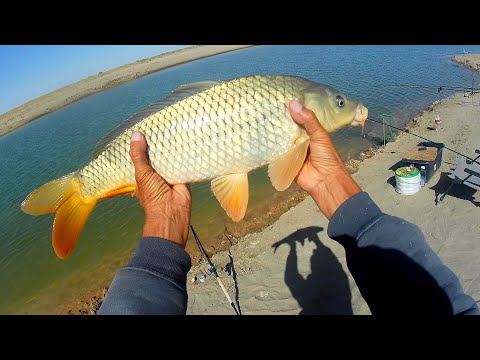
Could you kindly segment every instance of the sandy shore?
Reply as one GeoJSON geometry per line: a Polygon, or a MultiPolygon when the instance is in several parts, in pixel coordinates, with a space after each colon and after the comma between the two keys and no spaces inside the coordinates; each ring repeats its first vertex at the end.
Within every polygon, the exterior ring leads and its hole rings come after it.
{"type": "Polygon", "coordinates": [[[461,54],[463,55],[458,55],[454,57],[453,56],[453,61],[479,72],[480,72],[480,54],[461,54]]]}
{"type": "MultiPolygon", "coordinates": [[[[227,251],[216,254],[213,259],[232,298],[238,302],[243,314],[370,314],[369,310],[346,266],[344,249],[326,235],[328,221],[320,212],[311,198],[307,197],[304,201],[283,214],[280,219],[263,231],[245,236],[227,251]]],[[[459,156],[444,149],[442,164],[428,184],[417,193],[411,196],[399,195],[394,188],[394,172],[390,169],[401,160],[401,154],[419,143],[420,139],[402,133],[395,142],[389,143],[374,156],[360,163],[354,177],[364,191],[368,192],[384,212],[403,218],[418,225],[424,233],[429,243],[439,256],[459,277],[466,292],[478,302],[480,298],[480,225],[478,221],[480,201],[480,196],[467,187],[457,186],[440,206],[434,206],[436,193],[445,189],[449,182],[446,175],[452,171],[459,156]]],[[[466,155],[473,156],[475,149],[480,149],[480,94],[464,98],[461,93],[435,104],[408,124],[411,131],[434,141],[442,143],[466,155]],[[433,125],[436,114],[442,118],[442,128],[438,131],[429,130],[433,125]]],[[[216,281],[209,275],[205,282],[189,283],[193,277],[208,273],[206,265],[200,265],[192,268],[188,276],[188,314],[234,314],[216,281]]]]}
{"type": "MultiPolygon", "coordinates": [[[[244,236],[245,228],[226,227],[223,248],[229,249],[216,253],[212,258],[231,296],[239,305],[243,314],[370,314],[369,310],[346,266],[344,249],[326,235],[328,222],[319,211],[312,199],[293,187],[289,196],[281,199],[283,205],[279,206],[277,201],[264,211],[264,219],[258,219],[246,230],[255,232],[244,236]],[[281,209],[280,214],[275,210],[276,206],[281,209]]],[[[386,147],[365,153],[362,161],[352,161],[348,164],[356,181],[374,200],[384,212],[403,218],[418,225],[437,254],[459,277],[466,292],[480,302],[480,244],[478,238],[480,227],[478,220],[480,201],[478,196],[465,187],[454,188],[441,205],[434,206],[436,194],[445,189],[449,181],[446,175],[452,171],[459,156],[444,149],[442,165],[425,187],[412,196],[399,195],[394,188],[394,169],[403,152],[418,144],[422,140],[406,134],[400,134],[395,142],[388,143],[386,147]]],[[[476,148],[480,148],[480,94],[466,98],[460,93],[438,102],[417,116],[407,125],[412,132],[441,143],[472,157],[476,148]],[[438,132],[430,130],[437,114],[443,119],[442,127],[438,132]]],[[[202,264],[193,267],[188,275],[188,287],[189,299],[187,314],[234,314],[215,280],[208,275],[205,282],[190,283],[193,277],[208,273],[208,266],[202,264]]],[[[89,300],[79,300],[77,307],[69,307],[69,313],[94,314],[106,292],[105,287],[89,300]]]]}
{"type": "Polygon", "coordinates": [[[251,46],[252,45],[202,45],[179,50],[138,61],[134,63],[128,64],[100,73],[54,91],[26,103],[5,113],[0,115],[0,136],[32,121],[41,116],[59,109],[82,98],[90,95],[119,85],[172,66],[207,57],[251,46]]]}

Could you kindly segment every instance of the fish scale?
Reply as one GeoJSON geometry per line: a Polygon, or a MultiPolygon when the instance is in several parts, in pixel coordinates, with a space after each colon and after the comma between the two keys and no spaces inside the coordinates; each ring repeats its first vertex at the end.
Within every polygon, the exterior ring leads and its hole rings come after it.
{"type": "Polygon", "coordinates": [[[292,121],[288,114],[286,99],[300,98],[306,81],[293,77],[271,77],[273,85],[269,85],[260,78],[245,78],[215,87],[174,104],[151,115],[125,132],[94,160],[80,171],[81,191],[84,196],[93,197],[116,188],[123,183],[135,183],[134,169],[128,154],[131,135],[136,129],[144,134],[149,145],[149,155],[153,167],[170,184],[208,181],[216,177],[237,172],[246,172],[264,165],[274,157],[280,155],[286,151],[298,135],[299,129],[292,121]],[[225,157],[219,156],[218,149],[222,148],[225,157]],[[105,177],[105,172],[118,175],[105,177]],[[291,83],[300,85],[296,91],[291,83]]]}

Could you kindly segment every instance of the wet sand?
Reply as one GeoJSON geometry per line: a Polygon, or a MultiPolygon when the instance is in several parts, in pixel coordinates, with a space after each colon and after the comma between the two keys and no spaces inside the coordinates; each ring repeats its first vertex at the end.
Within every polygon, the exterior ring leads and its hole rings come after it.
{"type": "Polygon", "coordinates": [[[112,69],[87,78],[49,93],[26,103],[3,114],[0,114],[0,137],[5,134],[36,119],[41,116],[52,112],[92,94],[102,91],[176,65],[211,56],[252,46],[253,45],[201,45],[183,49],[153,57],[141,60],[112,69]]]}

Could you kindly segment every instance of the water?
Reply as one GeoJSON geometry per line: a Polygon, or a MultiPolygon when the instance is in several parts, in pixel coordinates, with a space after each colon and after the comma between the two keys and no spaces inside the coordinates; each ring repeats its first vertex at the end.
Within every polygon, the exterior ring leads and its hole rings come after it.
{"type": "MultiPolygon", "coordinates": [[[[417,112],[441,97],[453,93],[446,91],[439,92],[434,88],[384,87],[385,84],[406,84],[471,86],[472,77],[478,85],[480,76],[450,61],[451,54],[463,53],[463,46],[265,46],[229,53],[177,66],[86,98],[39,119],[0,138],[0,217],[2,224],[0,231],[0,313],[52,313],[58,311],[59,306],[106,284],[118,268],[127,261],[141,234],[144,214],[134,198],[126,196],[102,201],[96,207],[89,219],[71,257],[65,261],[58,260],[51,247],[52,215],[33,217],[20,212],[20,204],[31,191],[48,181],[74,171],[89,161],[91,152],[97,141],[117,124],[182,84],[207,79],[222,79],[254,74],[294,74],[331,85],[351,96],[362,100],[373,117],[383,116],[397,125],[403,125],[417,112]]],[[[194,202],[192,221],[200,238],[204,240],[223,231],[226,217],[216,200],[212,197],[208,186],[195,186],[193,190],[194,202]]],[[[378,143],[374,135],[381,134],[381,128],[369,123],[364,132],[372,136],[362,137],[360,128],[345,129],[334,135],[334,140],[345,160],[378,143]]],[[[263,168],[250,175],[251,191],[249,209],[276,196],[263,168]]],[[[480,46],[468,46],[467,51],[480,52],[480,46]]],[[[190,240],[186,250],[193,252],[195,244],[190,240]]]]}

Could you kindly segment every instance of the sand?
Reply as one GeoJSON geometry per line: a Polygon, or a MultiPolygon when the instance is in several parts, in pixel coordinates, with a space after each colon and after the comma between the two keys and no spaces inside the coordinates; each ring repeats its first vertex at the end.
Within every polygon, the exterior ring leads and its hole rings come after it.
{"type": "MultiPolygon", "coordinates": [[[[238,303],[243,314],[371,314],[369,309],[347,268],[344,249],[326,235],[328,223],[311,198],[307,198],[286,212],[274,223],[262,231],[245,236],[227,251],[220,252],[212,257],[231,297],[238,303]]],[[[436,194],[448,186],[449,180],[446,175],[453,170],[459,156],[447,150],[442,153],[442,165],[425,187],[412,196],[400,195],[395,190],[394,170],[404,152],[417,145],[421,139],[402,133],[395,141],[379,149],[374,156],[361,162],[353,176],[363,190],[367,192],[384,212],[403,218],[419,226],[433,249],[447,266],[457,274],[466,292],[480,302],[480,226],[479,217],[480,196],[468,187],[457,185],[439,206],[435,206],[436,194]]],[[[411,121],[407,127],[413,132],[473,157],[475,149],[480,149],[480,95],[476,94],[467,98],[461,93],[436,103],[411,121]],[[431,130],[436,114],[442,118],[442,128],[438,131],[431,130]]],[[[208,267],[204,264],[193,267],[188,276],[188,288],[189,298],[187,314],[235,314],[226,300],[219,286],[211,275],[207,277],[205,282],[189,282],[193,277],[208,273],[208,267]]],[[[470,55],[458,57],[470,61],[469,66],[479,70],[480,55],[470,55]]]]}
{"type": "Polygon", "coordinates": [[[454,61],[469,68],[474,70],[480,72],[480,54],[461,54],[463,55],[458,55],[454,57],[453,58],[453,62],[454,61]]]}
{"type": "Polygon", "coordinates": [[[253,45],[201,45],[183,49],[153,57],[141,60],[112,69],[87,78],[49,93],[26,103],[5,113],[0,115],[0,136],[1,136],[44,115],[59,109],[82,98],[93,94],[139,78],[157,71],[180,64],[199,59],[251,46],[253,45]]]}

